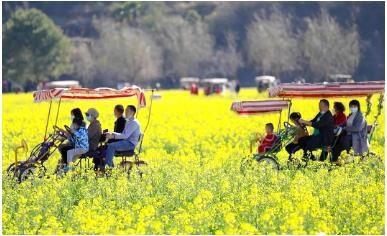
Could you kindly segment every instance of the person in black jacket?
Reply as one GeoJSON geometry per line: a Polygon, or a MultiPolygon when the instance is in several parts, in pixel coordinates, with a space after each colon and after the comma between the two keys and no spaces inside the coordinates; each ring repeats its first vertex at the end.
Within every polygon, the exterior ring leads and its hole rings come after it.
{"type": "MultiPolygon", "coordinates": [[[[333,116],[329,109],[329,101],[325,99],[321,99],[319,103],[319,108],[320,112],[310,121],[308,121],[301,119],[298,121],[302,124],[313,127],[314,131],[312,135],[303,137],[299,141],[300,145],[304,151],[304,155],[306,155],[308,151],[310,152],[314,150],[319,148],[331,146],[334,140],[334,121],[333,116]]],[[[324,161],[326,159],[327,155],[326,151],[323,151],[320,157],[320,161],[324,161]]],[[[313,154],[311,159],[314,159],[313,154]]]]}
{"type": "MultiPolygon", "coordinates": [[[[124,111],[124,109],[123,105],[119,104],[115,106],[114,111],[114,116],[117,118],[115,122],[114,123],[114,132],[121,133],[122,133],[125,127],[126,121],[126,120],[123,115],[124,111]]],[[[105,140],[106,138],[106,131],[104,131],[104,133],[101,138],[101,140],[105,140]]],[[[109,139],[108,142],[109,143],[115,142],[117,140],[111,139],[109,139]]]]}
{"type": "Polygon", "coordinates": [[[125,127],[126,121],[126,120],[123,115],[124,111],[124,109],[123,105],[119,104],[120,105],[116,105],[114,110],[114,114],[117,119],[114,124],[114,132],[121,133],[122,133],[125,127]]]}

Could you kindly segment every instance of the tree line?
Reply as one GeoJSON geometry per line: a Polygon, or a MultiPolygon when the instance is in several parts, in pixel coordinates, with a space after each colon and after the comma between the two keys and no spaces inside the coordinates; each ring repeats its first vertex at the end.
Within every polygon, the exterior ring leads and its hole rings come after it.
{"type": "Polygon", "coordinates": [[[359,35],[357,24],[353,21],[344,25],[331,15],[328,8],[321,8],[316,15],[301,18],[290,11],[285,11],[277,4],[255,10],[250,21],[242,28],[234,31],[227,19],[239,19],[238,3],[229,3],[221,5],[216,14],[190,9],[184,3],[142,2],[118,2],[103,6],[107,13],[92,17],[91,26],[96,33],[94,37],[68,37],[53,20],[40,10],[33,8],[16,8],[3,25],[3,78],[20,83],[50,79],[58,79],[62,74],[78,80],[87,86],[115,86],[117,82],[126,82],[143,85],[150,85],[158,80],[167,87],[176,85],[180,77],[224,77],[237,79],[244,68],[252,68],[254,73],[274,75],[284,81],[290,81],[301,77],[310,82],[325,81],[331,74],[355,74],[361,60],[363,42],[359,35]]]}

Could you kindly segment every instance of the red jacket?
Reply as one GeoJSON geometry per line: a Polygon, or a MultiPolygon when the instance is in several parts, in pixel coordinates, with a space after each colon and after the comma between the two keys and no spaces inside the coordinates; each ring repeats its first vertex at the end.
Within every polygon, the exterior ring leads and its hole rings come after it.
{"type": "Polygon", "coordinates": [[[274,134],[269,134],[271,135],[266,135],[262,140],[258,148],[258,153],[263,153],[270,149],[273,145],[277,139],[277,136],[274,134]]]}
{"type": "Polygon", "coordinates": [[[334,122],[335,126],[341,126],[345,124],[347,120],[347,118],[345,114],[343,113],[337,113],[332,117],[334,118],[334,122]]]}

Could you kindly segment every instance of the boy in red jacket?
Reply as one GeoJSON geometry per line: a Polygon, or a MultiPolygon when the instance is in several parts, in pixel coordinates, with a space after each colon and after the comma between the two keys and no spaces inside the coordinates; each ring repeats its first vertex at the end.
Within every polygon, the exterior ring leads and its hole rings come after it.
{"type": "Polygon", "coordinates": [[[273,145],[277,139],[277,136],[273,133],[274,129],[274,127],[272,123],[268,123],[265,125],[266,135],[265,137],[258,140],[260,143],[260,145],[258,147],[258,153],[263,153],[269,150],[273,147],[273,145]]]}

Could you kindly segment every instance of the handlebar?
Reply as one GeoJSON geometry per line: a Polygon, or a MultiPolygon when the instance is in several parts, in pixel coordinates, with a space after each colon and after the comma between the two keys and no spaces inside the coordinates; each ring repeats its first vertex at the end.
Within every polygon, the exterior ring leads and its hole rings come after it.
{"type": "Polygon", "coordinates": [[[67,129],[65,130],[71,134],[72,132],[71,128],[69,126],[65,125],[64,124],[64,128],[67,129]]]}
{"type": "Polygon", "coordinates": [[[293,126],[288,122],[286,121],[283,123],[285,128],[287,129],[293,126]]]}
{"type": "Polygon", "coordinates": [[[61,128],[55,125],[53,126],[54,132],[55,133],[65,138],[67,138],[65,134],[61,128]]]}

